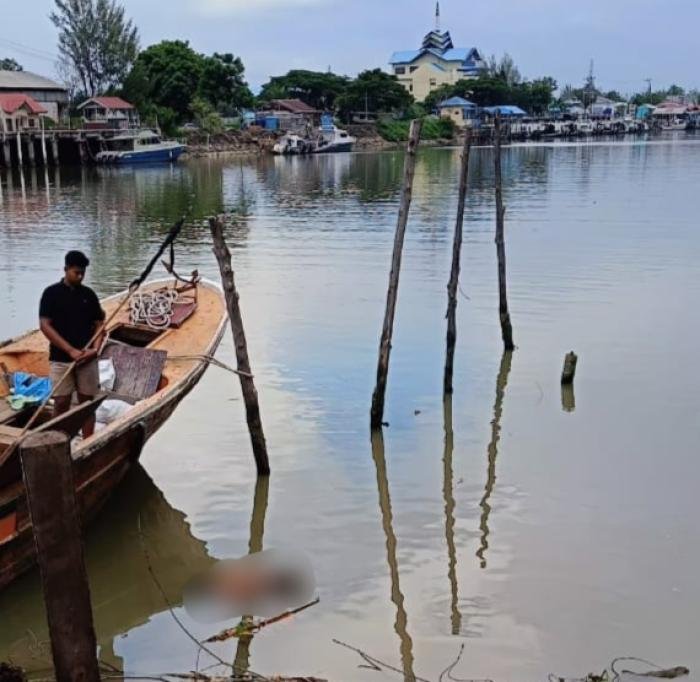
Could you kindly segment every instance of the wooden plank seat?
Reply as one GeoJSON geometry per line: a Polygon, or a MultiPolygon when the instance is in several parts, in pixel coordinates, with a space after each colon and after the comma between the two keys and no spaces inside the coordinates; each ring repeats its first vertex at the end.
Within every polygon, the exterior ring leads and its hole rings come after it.
{"type": "MultiPolygon", "coordinates": [[[[98,407],[107,397],[105,393],[101,393],[92,400],[76,405],[66,412],[58,416],[39,424],[30,430],[32,433],[53,430],[61,431],[71,438],[77,435],[85,421],[94,414],[98,407]]],[[[0,467],[0,487],[1,487],[21,478],[21,469],[18,450],[0,467]]],[[[0,425],[0,456],[13,445],[18,437],[22,434],[23,429],[18,427],[4,425],[0,425]]]]}

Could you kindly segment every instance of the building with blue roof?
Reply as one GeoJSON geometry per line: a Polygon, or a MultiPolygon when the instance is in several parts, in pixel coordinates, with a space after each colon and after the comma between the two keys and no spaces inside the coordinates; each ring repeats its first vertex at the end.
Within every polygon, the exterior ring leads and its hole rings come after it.
{"type": "Polygon", "coordinates": [[[436,107],[441,117],[451,119],[458,127],[463,128],[472,126],[474,121],[478,118],[478,107],[476,104],[458,96],[454,96],[439,103],[436,107]]]}
{"type": "Polygon", "coordinates": [[[397,51],[390,57],[392,72],[417,101],[423,101],[429,93],[442,85],[453,84],[459,80],[477,77],[486,65],[477,48],[455,48],[449,32],[440,30],[440,5],[436,2],[436,26],[424,38],[421,46],[418,50],[397,51]]]}

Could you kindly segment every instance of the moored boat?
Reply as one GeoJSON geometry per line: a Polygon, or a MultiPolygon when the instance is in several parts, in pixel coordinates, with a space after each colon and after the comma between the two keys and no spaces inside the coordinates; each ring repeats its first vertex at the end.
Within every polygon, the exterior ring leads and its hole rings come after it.
{"type": "MultiPolygon", "coordinates": [[[[107,327],[108,336],[100,357],[111,361],[116,379],[112,389],[54,419],[48,407],[42,410],[31,431],[59,430],[75,436],[87,416],[108,399],[122,410],[92,436],[71,445],[76,493],[84,522],[93,517],[138,458],[144,444],[170,416],[178,404],[199,381],[220,341],[225,325],[226,313],[223,295],[219,287],[207,281],[176,286],[176,282],[158,281],[143,287],[140,292],[172,301],[165,319],[151,318],[148,325],[124,308],[107,327]]],[[[0,381],[0,523],[0,590],[30,568],[35,563],[35,548],[18,453],[14,452],[5,462],[3,455],[12,447],[33,410],[31,406],[19,411],[12,410],[5,400],[10,386],[0,381]]],[[[22,371],[45,377],[48,372],[48,343],[39,331],[34,331],[0,345],[0,365],[7,374],[22,371]]],[[[108,316],[117,308],[127,294],[122,292],[102,302],[108,316]]]]}
{"type": "Polygon", "coordinates": [[[95,157],[96,163],[109,164],[156,163],[176,161],[186,148],[184,144],[170,140],[162,140],[158,134],[151,130],[138,130],[120,134],[106,141],[107,149],[98,153],[95,157]]]}
{"type": "Polygon", "coordinates": [[[333,124],[321,126],[314,150],[314,153],[348,152],[352,150],[353,146],[357,138],[350,136],[348,132],[338,128],[333,124]]]}

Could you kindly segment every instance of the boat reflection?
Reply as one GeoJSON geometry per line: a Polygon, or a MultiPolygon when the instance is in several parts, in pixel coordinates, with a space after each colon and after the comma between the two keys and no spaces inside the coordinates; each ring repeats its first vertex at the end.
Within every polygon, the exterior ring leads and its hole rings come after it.
{"type": "MultiPolygon", "coordinates": [[[[182,605],[184,587],[192,576],[207,569],[215,562],[208,554],[204,543],[193,536],[183,513],[173,508],[142,467],[135,466],[85,536],[85,557],[90,586],[94,622],[101,661],[122,670],[124,662],[116,655],[114,644],[118,638],[168,608],[149,571],[149,562],[171,606],[182,605]],[[144,552],[139,533],[139,525],[148,549],[148,558],[144,552]]],[[[52,670],[50,648],[38,569],[34,570],[0,594],[0,660],[10,660],[31,674],[52,670]]]]}
{"type": "Polygon", "coordinates": [[[453,491],[453,466],[452,466],[454,443],[452,420],[452,396],[446,393],[443,404],[445,440],[444,445],[443,464],[444,468],[443,489],[443,494],[445,506],[445,534],[448,553],[448,575],[451,591],[451,631],[454,636],[460,633],[462,617],[459,608],[457,575],[456,570],[457,562],[455,542],[455,501],[453,491]]]}
{"type": "Polygon", "coordinates": [[[393,528],[393,521],[387,473],[383,435],[382,430],[374,430],[371,437],[372,452],[376,470],[379,502],[382,519],[382,524],[386,539],[387,560],[390,572],[391,586],[391,599],[396,608],[396,616],[394,628],[400,640],[400,650],[403,672],[404,682],[415,682],[416,678],[413,669],[414,661],[412,640],[407,629],[407,615],[404,605],[404,597],[399,585],[399,571],[396,552],[397,543],[393,528]]]}
{"type": "Polygon", "coordinates": [[[476,553],[482,569],[487,567],[486,552],[489,546],[488,538],[490,534],[489,519],[491,508],[489,503],[496,481],[496,461],[498,453],[498,444],[500,439],[502,410],[504,395],[511,367],[512,357],[512,351],[504,351],[501,361],[496,384],[496,396],[494,405],[493,418],[491,425],[491,438],[487,450],[488,459],[487,478],[483,496],[480,502],[481,511],[480,526],[481,533],[480,546],[476,553]]]}

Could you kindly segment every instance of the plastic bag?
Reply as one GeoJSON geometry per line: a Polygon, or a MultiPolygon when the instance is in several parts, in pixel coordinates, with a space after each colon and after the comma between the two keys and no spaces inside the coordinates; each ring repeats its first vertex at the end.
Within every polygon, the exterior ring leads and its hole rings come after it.
{"type": "Polygon", "coordinates": [[[116,420],[128,411],[133,406],[126,402],[119,400],[104,400],[96,410],[96,421],[105,424],[109,424],[116,420]]]}
{"type": "Polygon", "coordinates": [[[99,373],[99,381],[101,390],[108,391],[113,391],[116,379],[116,371],[112,359],[108,358],[109,359],[103,359],[98,361],[99,373]]]}

